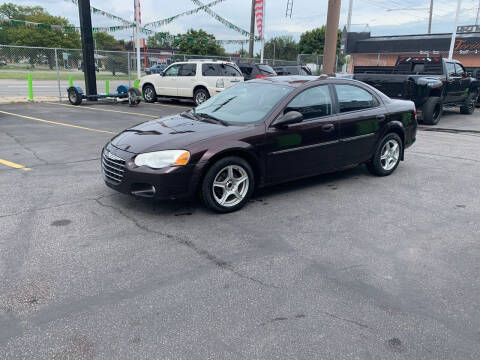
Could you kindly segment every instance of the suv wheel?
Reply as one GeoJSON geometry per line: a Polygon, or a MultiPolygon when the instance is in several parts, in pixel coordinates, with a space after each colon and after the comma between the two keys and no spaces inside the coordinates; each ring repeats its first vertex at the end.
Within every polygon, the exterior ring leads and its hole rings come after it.
{"type": "Polygon", "coordinates": [[[398,167],[403,149],[402,140],[396,133],[389,133],[381,140],[377,147],[373,158],[367,165],[368,170],[373,174],[379,176],[387,176],[394,172],[397,167],[398,167]]]}
{"type": "Polygon", "coordinates": [[[442,115],[443,111],[443,105],[441,101],[440,97],[429,97],[425,103],[422,107],[422,114],[424,123],[430,125],[436,125],[439,121],[442,115]]]}
{"type": "Polygon", "coordinates": [[[460,107],[460,113],[470,115],[474,113],[475,108],[477,100],[477,98],[476,94],[472,93],[468,93],[470,94],[468,95],[464,105],[460,107]]]}
{"type": "Polygon", "coordinates": [[[143,96],[146,102],[148,103],[152,103],[156,101],[157,97],[157,95],[155,89],[152,85],[148,84],[143,87],[143,96]]]}
{"type": "Polygon", "coordinates": [[[197,106],[209,99],[209,94],[207,90],[203,88],[198,88],[194,93],[194,101],[197,106]]]}
{"type": "Polygon", "coordinates": [[[209,208],[217,212],[224,213],[232,212],[241,208],[247,203],[253,192],[254,186],[254,177],[252,169],[248,162],[241,158],[237,157],[226,157],[216,162],[207,172],[204,178],[201,189],[201,196],[205,205],[209,208]]]}

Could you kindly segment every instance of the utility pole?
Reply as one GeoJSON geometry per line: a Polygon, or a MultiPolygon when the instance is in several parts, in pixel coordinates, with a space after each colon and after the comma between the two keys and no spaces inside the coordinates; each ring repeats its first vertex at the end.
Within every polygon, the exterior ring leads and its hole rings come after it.
{"type": "Polygon", "coordinates": [[[338,29],[340,13],[341,4],[341,0],[328,0],[328,9],[326,27],[325,41],[323,57],[323,69],[325,74],[332,75],[335,73],[336,53],[337,45],[338,29]]]}
{"type": "Polygon", "coordinates": [[[85,77],[85,84],[87,95],[97,95],[94,50],[94,42],[92,30],[90,0],[78,0],[79,15],[82,45],[83,59],[83,65],[85,77]]]}
{"type": "Polygon", "coordinates": [[[352,16],[353,0],[349,0],[349,4],[347,20],[347,24],[346,29],[347,27],[347,33],[351,31],[351,24],[352,16]]]}
{"type": "Polygon", "coordinates": [[[431,30],[433,14],[433,6],[434,0],[430,0],[429,17],[428,30],[428,34],[431,34],[431,30]]]}
{"type": "Polygon", "coordinates": [[[479,0],[479,4],[478,5],[476,19],[475,24],[477,27],[478,23],[480,14],[480,0],[479,0]]]}
{"type": "Polygon", "coordinates": [[[454,25],[454,27],[451,40],[449,54],[449,60],[451,60],[453,56],[454,46],[456,38],[457,30],[457,26],[460,12],[461,8],[461,0],[457,0],[457,7],[454,25]]]}
{"type": "Polygon", "coordinates": [[[253,55],[254,50],[254,46],[255,28],[255,0],[252,0],[251,13],[250,35],[249,44],[249,57],[252,58],[254,57],[254,53],[253,55]]]}

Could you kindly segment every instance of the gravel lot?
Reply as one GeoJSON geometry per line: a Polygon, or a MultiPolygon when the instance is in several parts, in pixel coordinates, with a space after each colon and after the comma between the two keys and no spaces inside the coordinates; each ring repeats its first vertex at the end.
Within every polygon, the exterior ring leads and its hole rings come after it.
{"type": "Polygon", "coordinates": [[[406,160],[391,177],[379,178],[369,175],[363,167],[261,190],[243,211],[225,215],[212,214],[195,202],[150,202],[115,193],[104,185],[99,166],[100,149],[114,133],[141,121],[182,111],[183,103],[143,104],[134,109],[122,104],[90,104],[80,107],[44,103],[0,106],[0,158],[28,167],[28,171],[0,165],[0,359],[413,359],[479,359],[480,350],[480,220],[480,109],[471,117],[451,111],[433,131],[419,131],[417,142],[406,154],[406,160]]]}

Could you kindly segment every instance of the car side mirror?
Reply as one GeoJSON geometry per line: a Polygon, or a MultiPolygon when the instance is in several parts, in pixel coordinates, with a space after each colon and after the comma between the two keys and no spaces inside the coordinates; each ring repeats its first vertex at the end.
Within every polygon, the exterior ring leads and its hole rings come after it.
{"type": "Polygon", "coordinates": [[[303,116],[300,112],[296,111],[290,111],[285,114],[282,115],[274,121],[273,126],[277,128],[282,128],[292,124],[299,123],[303,120],[303,116]]]}
{"type": "Polygon", "coordinates": [[[163,77],[164,75],[165,77],[165,73],[166,72],[162,71],[158,74],[163,77]]]}

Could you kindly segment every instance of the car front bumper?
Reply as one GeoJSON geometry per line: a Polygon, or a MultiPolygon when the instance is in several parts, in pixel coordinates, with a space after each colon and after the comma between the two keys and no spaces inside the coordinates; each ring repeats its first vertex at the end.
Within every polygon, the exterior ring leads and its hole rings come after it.
{"type": "Polygon", "coordinates": [[[119,149],[109,144],[105,148],[102,152],[102,160],[101,164],[103,177],[106,185],[111,188],[122,193],[133,195],[139,197],[145,197],[163,200],[185,198],[193,196],[195,192],[198,177],[196,165],[177,166],[158,169],[152,169],[145,166],[137,167],[134,163],[134,157],[137,155],[119,149]]]}

